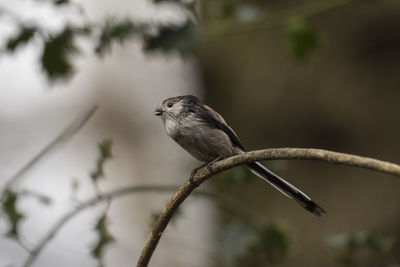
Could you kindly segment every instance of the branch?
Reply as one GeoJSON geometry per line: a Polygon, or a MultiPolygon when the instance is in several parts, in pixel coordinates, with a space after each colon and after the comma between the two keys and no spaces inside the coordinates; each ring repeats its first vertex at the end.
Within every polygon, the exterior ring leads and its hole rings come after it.
{"type": "MultiPolygon", "coordinates": [[[[92,116],[97,109],[97,105],[95,105],[77,117],[77,119],[70,124],[54,139],[48,144],[37,154],[16,173],[10,178],[4,186],[2,191],[4,192],[11,189],[14,185],[18,183],[27,172],[31,170],[33,166],[34,166],[41,160],[51,152],[61,145],[65,143],[79,131],[86,123],[92,116]]],[[[2,193],[0,199],[5,195],[2,193]]]]}
{"type": "Polygon", "coordinates": [[[230,36],[234,36],[268,30],[280,26],[284,26],[288,19],[293,17],[302,18],[309,18],[320,15],[339,7],[352,3],[352,0],[333,0],[327,1],[322,1],[306,2],[295,7],[280,12],[266,13],[262,14],[264,18],[260,21],[251,23],[245,23],[237,21],[237,19],[233,18],[215,22],[206,28],[207,36],[215,39],[230,36]]]}
{"type": "MultiPolygon", "coordinates": [[[[32,249],[28,250],[29,254],[22,266],[27,267],[32,266],[33,263],[46,246],[65,224],[81,212],[87,209],[103,202],[109,202],[117,198],[138,193],[164,193],[175,192],[178,188],[178,186],[166,185],[139,185],[137,186],[132,186],[114,190],[106,193],[101,193],[83,202],[62,216],[48,231],[45,235],[32,249]]],[[[254,214],[238,201],[229,197],[225,196],[209,191],[197,191],[195,194],[220,200],[230,212],[238,216],[249,224],[253,223],[248,219],[250,218],[258,223],[262,220],[255,214],[254,214]],[[235,209],[231,209],[230,207],[235,207],[235,209]]]]}
{"type": "Polygon", "coordinates": [[[363,168],[394,175],[400,177],[400,166],[396,164],[391,163],[370,158],[318,149],[283,148],[259,150],[250,152],[222,160],[212,164],[209,168],[203,167],[197,171],[193,178],[194,183],[187,181],[178,190],[164,209],[157,220],[144,246],[136,267],[145,267],[147,266],[156,247],[160,239],[170,220],[180,205],[192,192],[199,185],[211,177],[221,172],[234,167],[255,161],[268,160],[296,159],[299,160],[319,160],[334,164],[339,164],[363,168]]]}
{"type": "Polygon", "coordinates": [[[25,261],[22,266],[25,267],[31,266],[38,256],[43,249],[48,243],[63,226],[70,220],[82,211],[94,206],[102,202],[106,201],[123,196],[129,194],[139,192],[155,191],[156,192],[168,191],[177,187],[159,186],[135,186],[119,189],[106,193],[99,194],[92,198],[80,204],[75,208],[65,214],[50,228],[46,234],[37,244],[30,252],[29,256],[25,261]]]}
{"type": "MultiPolygon", "coordinates": [[[[97,104],[81,114],[71,123],[55,138],[49,143],[40,151],[27,163],[16,173],[8,180],[0,190],[0,203],[5,202],[9,192],[16,192],[16,186],[25,176],[31,169],[39,163],[47,156],[57,148],[69,141],[86,123],[93,115],[97,109],[97,104]]],[[[15,233],[16,241],[28,252],[30,252],[29,248],[23,241],[21,237],[18,232],[15,233]]],[[[38,194],[33,192],[22,191],[22,192],[15,193],[16,197],[19,194],[31,194],[43,199],[44,196],[38,194]]],[[[0,215],[6,218],[10,221],[14,221],[9,213],[6,212],[0,215]]],[[[15,225],[19,223],[14,219],[15,225]]],[[[13,208],[15,209],[15,204],[13,204],[13,208]]],[[[0,12],[1,14],[1,7],[0,12]]]]}

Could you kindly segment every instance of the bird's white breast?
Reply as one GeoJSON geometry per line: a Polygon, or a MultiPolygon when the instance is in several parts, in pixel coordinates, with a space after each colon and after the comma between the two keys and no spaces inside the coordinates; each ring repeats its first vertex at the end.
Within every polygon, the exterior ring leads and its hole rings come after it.
{"type": "Polygon", "coordinates": [[[192,135],[191,131],[192,131],[204,124],[204,123],[198,120],[194,115],[190,114],[184,118],[177,120],[169,118],[166,119],[164,124],[167,134],[171,137],[173,137],[178,134],[181,135],[192,135]]]}
{"type": "Polygon", "coordinates": [[[166,129],[167,134],[171,137],[175,135],[177,131],[179,126],[176,120],[175,120],[168,118],[167,118],[164,123],[165,131],[166,129]]]}

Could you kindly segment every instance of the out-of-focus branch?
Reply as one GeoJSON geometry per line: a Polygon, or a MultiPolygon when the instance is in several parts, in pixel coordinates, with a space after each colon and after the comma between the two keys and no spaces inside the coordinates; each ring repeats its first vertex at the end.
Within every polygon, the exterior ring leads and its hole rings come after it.
{"type": "MultiPolygon", "coordinates": [[[[94,197],[83,202],[65,214],[51,227],[43,238],[31,249],[27,250],[29,254],[22,266],[27,267],[32,265],[44,248],[52,239],[64,225],[81,212],[89,208],[104,202],[108,204],[113,200],[125,196],[140,193],[167,193],[174,192],[180,187],[172,185],[137,185],[114,190],[106,193],[99,193],[94,197]]],[[[257,224],[262,220],[257,215],[252,213],[252,212],[239,202],[226,196],[215,193],[211,191],[205,191],[204,190],[195,192],[195,195],[212,198],[222,202],[230,212],[244,220],[250,220],[246,222],[251,224],[254,220],[257,224]],[[235,206],[235,209],[230,208],[235,206]]]]}
{"type": "MultiPolygon", "coordinates": [[[[41,160],[57,147],[65,143],[79,131],[86,123],[90,119],[97,109],[98,108],[97,104],[86,111],[82,114],[74,121],[69,125],[53,140],[48,144],[36,155],[25,165],[15,174],[10,178],[4,186],[3,191],[11,190],[14,185],[17,184],[26,173],[41,160]]],[[[1,193],[1,197],[5,196],[1,193]]]]}
{"type": "Polygon", "coordinates": [[[163,233],[172,217],[180,205],[192,192],[195,188],[208,179],[216,174],[239,165],[262,160],[280,160],[285,159],[308,160],[319,160],[334,164],[339,164],[369,169],[398,176],[400,176],[400,165],[370,158],[318,149],[284,148],[278,148],[274,149],[268,149],[248,152],[244,154],[236,156],[213,163],[210,167],[204,167],[198,170],[193,178],[193,182],[188,181],[179,188],[162,212],[156,222],[144,246],[136,267],[145,267],[147,266],[156,247],[163,233]]]}
{"type": "Polygon", "coordinates": [[[207,36],[213,39],[224,38],[228,36],[233,36],[263,31],[271,29],[280,26],[284,26],[288,19],[293,17],[304,18],[309,18],[320,15],[339,7],[352,3],[351,0],[329,0],[325,1],[307,1],[297,6],[278,12],[264,13],[262,19],[253,23],[243,23],[234,18],[217,21],[206,27],[207,36]]]}
{"type": "Polygon", "coordinates": [[[126,195],[138,192],[143,192],[152,191],[159,192],[171,190],[177,187],[157,186],[145,186],[138,186],[128,187],[120,189],[115,190],[108,193],[99,193],[94,197],[88,200],[81,203],[76,207],[62,216],[48,231],[44,237],[37,243],[35,247],[31,250],[29,255],[22,266],[25,267],[31,266],[38,256],[42,250],[61,228],[70,220],[75,216],[82,211],[94,206],[102,202],[108,202],[112,199],[126,195]]]}
{"type": "Polygon", "coordinates": [[[30,170],[52,152],[57,148],[64,144],[72,138],[86,123],[93,115],[97,109],[97,104],[81,114],[71,123],[56,137],[40,151],[16,173],[10,178],[0,190],[0,202],[3,209],[8,205],[8,207],[0,216],[6,218],[10,223],[12,225],[11,230],[15,236],[15,240],[28,252],[30,252],[29,247],[18,234],[17,227],[23,215],[16,210],[15,204],[17,196],[31,194],[29,195],[35,196],[45,202],[48,201],[47,197],[33,192],[26,191],[16,192],[16,186],[30,170]],[[12,195],[16,199],[11,202],[9,202],[12,195]]]}

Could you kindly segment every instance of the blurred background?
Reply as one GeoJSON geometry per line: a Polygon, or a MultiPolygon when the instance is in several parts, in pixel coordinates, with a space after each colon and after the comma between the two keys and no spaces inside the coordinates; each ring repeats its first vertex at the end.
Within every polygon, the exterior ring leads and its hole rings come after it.
{"type": "MultiPolygon", "coordinates": [[[[400,3],[395,0],[292,0],[276,1],[122,0],[114,1],[86,0],[0,0],[0,184],[1,188],[0,237],[0,266],[131,266],[135,264],[154,220],[174,193],[174,187],[182,184],[199,163],[166,136],[160,118],[154,117],[154,110],[160,101],[175,95],[195,94],[220,113],[237,133],[248,150],[276,147],[320,148],[366,156],[398,163],[400,158],[399,90],[400,82],[400,3]],[[133,191],[109,202],[105,201],[83,210],[67,221],[62,217],[89,199],[113,190],[148,184],[148,190],[133,191]],[[47,238],[52,227],[60,221],[66,222],[47,238]],[[86,122],[84,118],[96,104],[98,109],[86,122]],[[85,121],[82,127],[75,126],[77,121],[85,121]],[[173,186],[160,191],[158,186],[173,186]]],[[[219,175],[201,186],[198,194],[188,198],[167,229],[150,263],[156,266],[400,266],[400,194],[400,180],[396,177],[365,170],[309,161],[272,161],[265,164],[302,190],[328,212],[322,218],[315,217],[243,168],[238,168],[219,175]]]]}

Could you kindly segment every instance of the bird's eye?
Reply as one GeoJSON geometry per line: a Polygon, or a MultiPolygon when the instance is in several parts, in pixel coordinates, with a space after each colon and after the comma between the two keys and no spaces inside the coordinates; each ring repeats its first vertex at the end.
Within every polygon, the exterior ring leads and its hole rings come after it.
{"type": "Polygon", "coordinates": [[[168,102],[167,105],[167,107],[171,108],[173,105],[173,103],[172,102],[168,102]]]}

